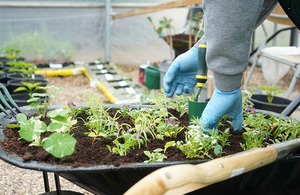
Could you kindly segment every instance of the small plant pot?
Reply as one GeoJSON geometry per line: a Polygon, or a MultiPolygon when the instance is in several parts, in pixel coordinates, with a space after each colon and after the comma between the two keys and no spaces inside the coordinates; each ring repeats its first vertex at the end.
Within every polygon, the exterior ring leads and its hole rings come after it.
{"type": "MultiPolygon", "coordinates": [[[[21,73],[8,73],[7,76],[7,80],[23,80],[24,78],[29,79],[31,78],[29,77],[23,77],[21,73]]],[[[45,75],[35,74],[34,75],[34,79],[44,79],[45,77],[45,75]]]]}
{"type": "Polygon", "coordinates": [[[13,94],[11,95],[14,100],[19,107],[26,106],[30,104],[30,103],[27,102],[30,98],[28,94],[24,93],[20,93],[16,94],[13,94]]]}
{"type": "MultiPolygon", "coordinates": [[[[21,83],[22,81],[29,82],[39,82],[41,83],[40,86],[46,86],[49,82],[48,80],[38,79],[33,79],[35,80],[29,79],[25,79],[21,80],[9,80],[7,81],[8,85],[8,90],[10,93],[11,94],[24,93],[22,92],[18,92],[14,93],[14,90],[18,88],[19,87],[23,87],[26,86],[21,83]]],[[[45,93],[45,90],[37,90],[39,91],[35,91],[35,93],[45,93]]]]}
{"type": "Polygon", "coordinates": [[[16,93],[18,94],[13,94],[11,95],[12,97],[19,107],[26,106],[30,105],[30,103],[37,102],[39,101],[44,102],[45,98],[46,97],[42,97],[41,100],[30,102],[29,103],[27,102],[30,98],[28,94],[26,93],[16,93]]]}
{"type": "Polygon", "coordinates": [[[0,66],[0,70],[4,71],[2,70],[6,69],[4,70],[11,68],[11,66],[10,65],[2,64],[0,66]]]}
{"type": "Polygon", "coordinates": [[[205,108],[208,102],[209,101],[201,102],[197,102],[189,100],[188,104],[189,116],[189,124],[190,122],[190,125],[192,120],[197,118],[200,119],[205,108]]]}
{"type": "Polygon", "coordinates": [[[4,57],[0,57],[0,62],[2,62],[4,64],[8,62],[10,60],[8,58],[4,57]]]}
{"type": "Polygon", "coordinates": [[[7,78],[5,73],[1,73],[3,74],[0,74],[0,83],[6,83],[7,82],[7,78]]]}
{"type": "Polygon", "coordinates": [[[250,100],[254,105],[255,108],[258,109],[264,110],[271,111],[278,113],[281,113],[292,101],[288,99],[276,96],[274,96],[272,103],[268,103],[267,96],[268,98],[268,95],[260,94],[253,94],[250,100]]]}

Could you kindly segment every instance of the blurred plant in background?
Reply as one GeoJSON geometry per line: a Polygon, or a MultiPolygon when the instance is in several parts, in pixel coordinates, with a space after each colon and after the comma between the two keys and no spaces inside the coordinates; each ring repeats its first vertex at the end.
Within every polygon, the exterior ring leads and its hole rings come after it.
{"type": "Polygon", "coordinates": [[[40,31],[36,31],[32,33],[28,32],[20,34],[12,34],[11,39],[3,44],[1,49],[8,48],[14,48],[22,51],[22,55],[26,56],[26,60],[43,60],[46,62],[53,60],[55,61],[58,60],[69,61],[73,60],[74,54],[73,44],[70,42],[64,42],[55,40],[49,36],[45,28],[40,31]]]}

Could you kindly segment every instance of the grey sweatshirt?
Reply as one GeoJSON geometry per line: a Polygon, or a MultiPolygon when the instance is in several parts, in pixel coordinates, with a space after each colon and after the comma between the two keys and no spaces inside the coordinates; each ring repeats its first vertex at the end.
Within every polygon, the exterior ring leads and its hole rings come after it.
{"type": "MultiPolygon", "coordinates": [[[[232,91],[241,87],[241,79],[247,67],[249,59],[250,45],[251,37],[253,32],[269,15],[278,4],[278,0],[203,0],[204,22],[204,34],[206,35],[201,38],[206,39],[207,45],[206,61],[208,67],[213,73],[215,86],[220,90],[224,92],[232,91]]],[[[200,40],[194,46],[198,48],[200,40]]]]}

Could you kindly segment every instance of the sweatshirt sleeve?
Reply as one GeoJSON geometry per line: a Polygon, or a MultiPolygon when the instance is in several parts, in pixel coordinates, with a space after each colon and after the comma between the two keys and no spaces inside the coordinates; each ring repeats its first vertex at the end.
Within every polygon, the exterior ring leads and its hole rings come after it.
{"type": "MultiPolygon", "coordinates": [[[[242,76],[248,65],[250,44],[252,34],[256,27],[259,26],[278,4],[277,0],[250,0],[246,1],[234,0],[228,0],[224,1],[216,0],[203,0],[204,20],[204,28],[205,36],[201,39],[206,39],[207,45],[206,61],[209,69],[213,72],[215,87],[224,92],[232,91],[241,87],[241,82],[242,76]]],[[[194,45],[196,48],[200,41],[199,41],[194,45]]]]}

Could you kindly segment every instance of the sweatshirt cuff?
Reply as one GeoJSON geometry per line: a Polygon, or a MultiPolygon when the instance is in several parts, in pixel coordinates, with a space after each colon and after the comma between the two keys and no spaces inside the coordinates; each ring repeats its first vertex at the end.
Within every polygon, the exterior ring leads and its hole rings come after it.
{"type": "Polygon", "coordinates": [[[214,79],[214,84],[216,88],[223,92],[229,92],[237,89],[241,87],[241,83],[243,74],[231,75],[227,75],[216,73],[214,71],[213,75],[214,79]]]}

